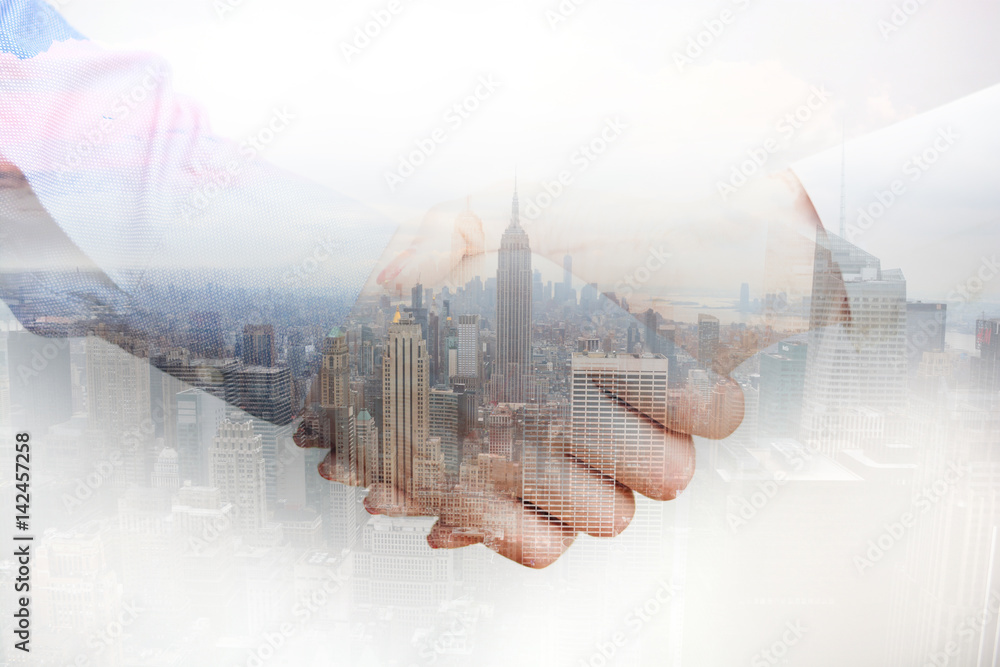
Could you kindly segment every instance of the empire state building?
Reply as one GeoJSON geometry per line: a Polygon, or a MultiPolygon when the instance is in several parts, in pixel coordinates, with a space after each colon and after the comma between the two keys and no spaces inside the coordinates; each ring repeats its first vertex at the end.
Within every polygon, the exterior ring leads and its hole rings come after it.
{"type": "Polygon", "coordinates": [[[495,385],[497,402],[521,403],[527,401],[527,377],[531,372],[532,271],[530,246],[528,236],[520,225],[518,196],[515,186],[510,223],[501,240],[497,278],[497,371],[499,376],[495,385]]]}

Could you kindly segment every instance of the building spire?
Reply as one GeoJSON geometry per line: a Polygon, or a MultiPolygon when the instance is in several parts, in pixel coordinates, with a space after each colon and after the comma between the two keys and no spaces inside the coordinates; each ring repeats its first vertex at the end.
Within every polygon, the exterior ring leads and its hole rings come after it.
{"type": "Polygon", "coordinates": [[[515,169],[515,184],[512,205],[512,211],[510,225],[513,227],[520,227],[519,216],[519,205],[517,185],[517,178],[516,167],[515,169]]]}

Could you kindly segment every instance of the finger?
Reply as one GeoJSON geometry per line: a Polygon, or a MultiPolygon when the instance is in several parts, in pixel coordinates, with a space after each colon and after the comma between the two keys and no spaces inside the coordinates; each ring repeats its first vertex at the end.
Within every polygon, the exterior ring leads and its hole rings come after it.
{"type": "Polygon", "coordinates": [[[369,492],[364,499],[364,507],[370,514],[396,517],[407,516],[424,516],[433,515],[426,512],[424,508],[417,507],[405,497],[398,496],[390,485],[382,483],[376,483],[369,488],[369,492]]]}
{"type": "Polygon", "coordinates": [[[364,505],[370,513],[391,516],[425,516],[437,514],[441,516],[428,536],[428,543],[435,548],[456,548],[478,543],[513,561],[528,567],[539,568],[547,567],[561,556],[575,540],[576,530],[536,507],[519,499],[490,492],[482,494],[468,492],[460,488],[454,490],[444,507],[432,508],[422,507],[419,501],[406,497],[400,503],[398,494],[385,484],[373,485],[364,505]]]}
{"type": "Polygon", "coordinates": [[[666,428],[659,422],[608,392],[590,400],[596,400],[598,405],[588,407],[584,414],[574,415],[574,422],[565,433],[554,436],[555,447],[577,458],[588,466],[643,495],[656,500],[672,500],[687,486],[693,476],[695,465],[695,453],[692,436],[666,428]]]}
{"type": "Polygon", "coordinates": [[[551,515],[528,503],[515,499],[494,498],[489,513],[467,522],[485,524],[480,528],[459,527],[438,520],[428,537],[428,543],[434,548],[458,548],[480,543],[502,556],[527,567],[541,569],[555,562],[574,542],[577,531],[551,515]]]}
{"type": "Polygon", "coordinates": [[[512,500],[511,507],[518,521],[519,530],[512,533],[504,532],[501,536],[485,540],[486,546],[501,555],[524,566],[539,569],[547,567],[557,560],[572,544],[575,539],[576,531],[552,516],[526,503],[512,500]]]}
{"type": "Polygon", "coordinates": [[[438,520],[427,537],[428,544],[435,549],[449,549],[460,548],[483,543],[485,538],[485,531],[454,526],[449,526],[438,520]]]}
{"type": "Polygon", "coordinates": [[[521,498],[576,530],[597,537],[614,537],[624,530],[632,520],[635,510],[635,500],[631,490],[579,460],[558,451],[526,449],[522,470],[523,479],[520,494],[521,498]]]}
{"type": "Polygon", "coordinates": [[[364,483],[358,479],[356,472],[337,462],[335,452],[331,449],[317,467],[320,476],[329,481],[356,487],[364,486],[364,483]]]}
{"type": "Polygon", "coordinates": [[[651,392],[647,386],[643,386],[639,378],[619,375],[607,375],[596,372],[587,376],[610,402],[664,429],[687,435],[694,435],[711,439],[722,439],[730,436],[742,422],[744,414],[744,397],[742,389],[734,380],[709,373],[708,383],[711,388],[707,398],[696,389],[686,390],[677,397],[651,392]]]}

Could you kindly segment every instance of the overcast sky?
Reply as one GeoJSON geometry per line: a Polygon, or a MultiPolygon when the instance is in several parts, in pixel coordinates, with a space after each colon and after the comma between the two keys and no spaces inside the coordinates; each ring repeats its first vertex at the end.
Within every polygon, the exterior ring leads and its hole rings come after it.
{"type": "MultiPolygon", "coordinates": [[[[779,147],[765,166],[772,172],[840,143],[845,110],[847,136],[861,136],[1000,82],[1000,60],[993,58],[1000,4],[976,0],[927,1],[895,31],[887,32],[896,3],[879,0],[820,2],[769,0],[676,3],[590,0],[553,28],[550,10],[557,11],[559,2],[517,1],[478,3],[456,0],[403,0],[388,25],[348,62],[343,47],[387,2],[318,3],[313,0],[247,0],[220,15],[224,0],[174,0],[155,2],[68,0],[61,9],[78,30],[112,48],[150,50],[165,56],[174,69],[174,88],[200,100],[218,133],[239,140],[264,124],[277,106],[295,113],[294,125],[266,148],[267,159],[381,209],[400,222],[419,219],[430,207],[472,195],[510,191],[516,164],[525,198],[536,194],[538,183],[570,170],[573,190],[664,203],[717,198],[717,187],[752,149],[773,138],[779,147]],[[446,138],[415,172],[391,191],[385,175],[398,167],[398,158],[440,126],[446,138]],[[584,172],[574,160],[579,146],[600,135],[610,118],[625,128],[584,172]],[[458,127],[447,121],[448,108],[474,92],[483,75],[500,83],[458,127]],[[790,137],[777,123],[811,99],[816,107],[790,137]],[[724,11],[729,22],[714,36],[702,35],[703,53],[684,51],[724,11]],[[817,104],[816,90],[828,91],[830,99],[817,104]],[[677,54],[696,56],[678,68],[677,54]]],[[[477,211],[490,228],[504,224],[509,209],[477,211]]]]}

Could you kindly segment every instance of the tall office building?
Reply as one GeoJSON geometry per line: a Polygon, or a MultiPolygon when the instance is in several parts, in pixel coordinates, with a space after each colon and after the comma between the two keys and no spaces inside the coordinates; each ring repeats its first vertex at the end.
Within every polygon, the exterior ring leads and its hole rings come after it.
{"type": "Polygon", "coordinates": [[[429,313],[428,309],[424,307],[424,288],[422,284],[418,283],[411,290],[411,307],[403,309],[405,313],[411,313],[415,322],[420,325],[423,338],[427,341],[429,334],[429,313]]]}
{"type": "Polygon", "coordinates": [[[482,357],[480,339],[479,315],[460,315],[458,326],[457,376],[464,380],[481,378],[481,371],[482,357]]]}
{"type": "MultiPolygon", "coordinates": [[[[666,431],[650,421],[667,424],[669,360],[661,355],[641,355],[591,353],[572,355],[572,390],[571,432],[574,445],[587,453],[583,458],[587,464],[619,479],[627,479],[631,476],[649,480],[651,470],[662,471],[662,481],[669,483],[672,475],[684,476],[685,471],[678,461],[669,460],[666,431]],[[626,403],[651,418],[642,419],[630,414],[618,401],[626,403]],[[639,466],[631,471],[628,465],[639,466]]],[[[657,496],[655,488],[634,488],[641,494],[657,496]]],[[[600,520],[609,520],[611,508],[603,508],[600,520]]]]}
{"type": "Polygon", "coordinates": [[[265,458],[268,501],[273,504],[278,501],[279,452],[286,448],[292,435],[291,423],[293,415],[291,389],[292,383],[290,369],[284,367],[244,366],[238,362],[223,368],[223,378],[225,398],[228,403],[241,409],[253,417],[253,430],[262,437],[263,454],[265,458]]]}
{"type": "Polygon", "coordinates": [[[143,343],[122,333],[112,332],[99,325],[99,336],[88,337],[85,342],[86,354],[88,428],[97,434],[103,450],[99,454],[106,457],[113,450],[123,451],[124,463],[115,472],[114,479],[117,484],[148,486],[152,468],[151,433],[150,366],[143,343]]]}
{"type": "Polygon", "coordinates": [[[346,332],[338,327],[334,327],[328,334],[324,341],[322,363],[320,374],[320,402],[323,407],[347,407],[350,403],[350,376],[349,353],[346,332]]]}
{"type": "Polygon", "coordinates": [[[626,352],[631,354],[636,352],[636,347],[640,339],[638,326],[634,322],[629,324],[627,331],[627,335],[626,352]]]}
{"type": "Polygon", "coordinates": [[[414,458],[417,450],[429,436],[429,359],[419,326],[410,318],[404,320],[398,311],[389,330],[383,358],[383,470],[385,481],[392,490],[391,504],[402,507],[406,495],[412,492],[414,458]]]}
{"type": "Polygon", "coordinates": [[[902,426],[907,372],[905,337],[906,317],[906,283],[901,270],[883,270],[878,259],[840,237],[820,231],[816,250],[804,396],[802,434],[808,443],[830,454],[845,448],[857,448],[899,437],[896,429],[902,426]]]}
{"type": "Polygon", "coordinates": [[[750,292],[748,283],[742,283],[740,293],[739,310],[742,312],[748,312],[750,309],[750,292]]]}
{"type": "Polygon", "coordinates": [[[698,319],[698,363],[701,368],[711,370],[714,366],[719,344],[719,320],[715,316],[704,314],[699,314],[698,319]]]}
{"type": "Polygon", "coordinates": [[[267,522],[267,503],[264,454],[261,436],[255,434],[252,422],[236,423],[226,420],[220,424],[211,455],[210,484],[218,489],[224,502],[231,503],[235,510],[235,525],[245,535],[252,535],[262,530],[267,522]]]}
{"type": "Polygon", "coordinates": [[[241,359],[247,366],[257,366],[270,367],[276,365],[277,359],[274,329],[272,325],[247,325],[244,328],[241,347],[241,359]]]}
{"type": "Polygon", "coordinates": [[[520,225],[518,196],[515,190],[510,223],[501,239],[497,277],[497,371],[501,376],[497,390],[497,401],[519,403],[527,399],[527,377],[531,372],[532,273],[531,266],[531,253],[528,236],[520,225]]]}
{"type": "Polygon", "coordinates": [[[374,483],[381,482],[383,478],[381,470],[382,460],[378,429],[372,416],[367,410],[361,410],[356,419],[356,430],[357,446],[359,453],[359,460],[363,466],[358,470],[359,477],[366,487],[374,483]]]}
{"type": "Polygon", "coordinates": [[[199,389],[191,388],[179,392],[176,396],[176,425],[178,462],[180,482],[190,481],[195,486],[207,485],[209,477],[209,453],[219,425],[224,419],[225,405],[221,399],[199,389]]]}
{"type": "Polygon", "coordinates": [[[660,350],[660,342],[658,336],[660,315],[652,309],[648,309],[643,315],[643,323],[644,327],[643,338],[643,352],[651,354],[658,354],[660,350]]]}
{"type": "Polygon", "coordinates": [[[430,391],[429,402],[429,437],[439,439],[441,449],[444,459],[446,472],[457,477],[459,472],[460,456],[458,436],[459,430],[459,394],[451,390],[435,388],[430,391]]]}
{"type": "Polygon", "coordinates": [[[491,411],[486,420],[489,440],[489,454],[499,457],[504,460],[511,460],[514,452],[515,430],[515,414],[509,405],[503,404],[497,406],[491,411]]]}
{"type": "Polygon", "coordinates": [[[367,377],[373,374],[376,368],[375,359],[375,349],[376,345],[372,328],[362,324],[360,346],[358,352],[358,373],[363,377],[367,377]]]}
{"type": "Polygon", "coordinates": [[[807,346],[805,342],[788,341],[779,343],[777,351],[760,355],[759,399],[757,420],[758,432],[762,435],[776,437],[797,437],[801,421],[806,366],[807,346]]]}
{"type": "Polygon", "coordinates": [[[975,389],[985,394],[992,394],[1000,390],[1000,318],[977,320],[977,326],[976,347],[980,354],[979,358],[973,360],[973,366],[975,389]]]}
{"type": "Polygon", "coordinates": [[[223,381],[225,398],[228,403],[243,410],[258,419],[278,425],[288,424],[292,421],[293,410],[291,400],[291,374],[289,368],[283,367],[246,366],[234,362],[223,369],[223,381]]]}

